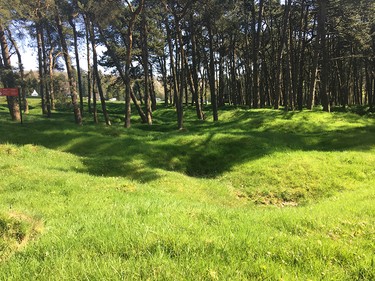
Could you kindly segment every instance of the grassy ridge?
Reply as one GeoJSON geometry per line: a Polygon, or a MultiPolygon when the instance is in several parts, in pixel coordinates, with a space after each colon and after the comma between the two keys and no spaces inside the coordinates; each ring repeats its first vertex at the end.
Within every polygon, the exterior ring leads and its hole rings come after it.
{"type": "Polygon", "coordinates": [[[317,112],[288,113],[266,110],[227,110],[221,113],[221,123],[195,121],[193,110],[186,113],[186,130],[180,133],[174,129],[174,113],[172,109],[161,109],[154,113],[155,124],[151,127],[135,123],[129,131],[116,124],[110,128],[89,124],[79,128],[72,124],[71,114],[57,113],[49,120],[36,116],[37,106],[31,115],[26,117],[24,126],[9,122],[5,111],[0,111],[0,212],[7,218],[11,212],[25,215],[42,226],[25,222],[25,232],[38,229],[22,249],[14,249],[13,256],[0,251],[4,259],[0,265],[0,279],[19,280],[67,280],[78,279],[101,280],[105,279],[132,280],[144,279],[193,280],[261,280],[265,279],[304,280],[371,280],[375,278],[374,244],[375,224],[374,188],[375,184],[375,119],[350,114],[338,113],[328,114],[317,112]]]}

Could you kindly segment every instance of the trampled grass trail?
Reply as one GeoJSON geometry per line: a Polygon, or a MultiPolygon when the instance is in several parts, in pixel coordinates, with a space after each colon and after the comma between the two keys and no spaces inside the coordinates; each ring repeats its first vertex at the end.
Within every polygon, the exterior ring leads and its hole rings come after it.
{"type": "Polygon", "coordinates": [[[230,109],[221,112],[219,123],[195,121],[193,111],[187,111],[185,131],[175,131],[174,110],[160,108],[154,114],[155,124],[151,127],[135,122],[130,130],[124,129],[120,123],[107,127],[86,122],[82,128],[73,124],[70,113],[56,112],[50,120],[38,116],[37,110],[26,116],[24,126],[10,122],[4,110],[0,114],[0,280],[365,280],[375,280],[375,119],[370,116],[360,116],[350,113],[294,112],[230,109]]]}

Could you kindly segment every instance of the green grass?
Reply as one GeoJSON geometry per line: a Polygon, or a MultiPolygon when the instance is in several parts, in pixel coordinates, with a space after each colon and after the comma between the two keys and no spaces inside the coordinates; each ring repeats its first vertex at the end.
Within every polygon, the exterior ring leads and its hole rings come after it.
{"type": "MultiPolygon", "coordinates": [[[[86,115],[84,127],[74,126],[72,113],[63,111],[55,112],[50,120],[39,116],[37,100],[31,100],[33,108],[22,124],[10,122],[4,103],[0,102],[0,280],[324,280],[375,280],[375,119],[371,116],[360,116],[352,113],[290,112],[263,110],[225,109],[220,111],[220,123],[196,121],[193,110],[185,111],[185,131],[176,131],[175,110],[159,108],[154,114],[154,125],[150,127],[140,123],[135,115],[132,129],[126,130],[119,121],[111,127],[96,125],[86,115]]],[[[114,118],[121,118],[121,104],[108,104],[114,118]]]]}

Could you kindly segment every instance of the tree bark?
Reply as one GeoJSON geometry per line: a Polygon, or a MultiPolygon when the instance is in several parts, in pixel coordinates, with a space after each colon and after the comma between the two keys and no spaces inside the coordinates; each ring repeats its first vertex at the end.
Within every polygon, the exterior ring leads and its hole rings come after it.
{"type": "Polygon", "coordinates": [[[44,70],[43,65],[43,43],[42,45],[43,39],[43,28],[41,24],[37,23],[36,27],[37,37],[38,58],[38,63],[39,83],[39,93],[41,97],[42,112],[43,114],[47,114],[47,110],[44,89],[45,91],[45,76],[43,70],[44,70]]]}
{"type": "Polygon", "coordinates": [[[142,50],[142,61],[144,72],[144,91],[146,108],[147,120],[148,125],[152,125],[152,114],[151,99],[150,88],[149,65],[149,61],[148,42],[147,44],[148,36],[147,23],[146,18],[145,9],[143,9],[141,19],[141,37],[142,44],[141,42],[142,50]]]}
{"type": "Polygon", "coordinates": [[[21,82],[21,88],[22,108],[22,109],[26,115],[27,114],[29,113],[29,107],[28,102],[26,97],[26,93],[24,87],[24,77],[25,77],[24,73],[24,69],[22,60],[22,56],[19,48],[17,43],[14,39],[10,30],[11,29],[7,29],[8,37],[12,44],[15,49],[17,56],[20,74],[21,82]]]}
{"type": "Polygon", "coordinates": [[[80,64],[79,58],[78,41],[78,37],[76,27],[74,20],[72,16],[69,16],[69,23],[72,28],[73,32],[73,39],[75,55],[77,71],[78,84],[78,88],[80,103],[80,110],[82,117],[83,115],[84,110],[83,103],[83,95],[82,82],[82,78],[80,64]]]}
{"type": "Polygon", "coordinates": [[[328,91],[329,65],[329,55],[327,45],[326,34],[327,34],[326,30],[327,10],[327,0],[318,0],[318,8],[319,6],[318,15],[318,37],[320,40],[320,51],[322,55],[321,71],[320,80],[321,80],[320,87],[320,92],[321,100],[323,107],[324,111],[330,112],[330,107],[328,91]]]}
{"type": "MultiPolygon", "coordinates": [[[[16,87],[15,77],[11,68],[10,54],[8,45],[3,26],[0,23],[0,44],[2,53],[3,61],[3,66],[5,70],[5,75],[3,75],[3,81],[2,81],[5,87],[7,87],[11,88],[16,87]]],[[[20,121],[21,118],[19,105],[17,97],[7,97],[7,102],[10,114],[11,117],[13,121],[20,121]]]]}
{"type": "Polygon", "coordinates": [[[106,125],[110,127],[111,123],[109,117],[108,111],[107,111],[105,99],[101,82],[101,79],[98,68],[97,54],[96,47],[96,43],[94,35],[94,27],[92,23],[89,30],[90,32],[90,38],[92,50],[93,64],[93,74],[94,74],[97,87],[98,90],[101,103],[103,115],[104,115],[106,125]]]}
{"type": "Polygon", "coordinates": [[[91,84],[92,84],[91,79],[91,73],[90,44],[90,30],[89,32],[90,26],[90,21],[87,15],[85,14],[83,15],[85,24],[86,49],[87,63],[87,86],[88,106],[88,111],[90,115],[92,113],[91,100],[91,99],[93,96],[91,84]]]}
{"type": "Polygon", "coordinates": [[[136,10],[134,10],[131,4],[127,1],[129,7],[131,11],[131,17],[128,24],[127,37],[126,59],[125,66],[125,121],[124,125],[127,129],[131,127],[131,103],[130,105],[132,93],[130,74],[131,61],[132,57],[133,37],[133,31],[136,18],[139,15],[143,8],[144,0],[141,0],[136,10]]]}
{"type": "Polygon", "coordinates": [[[192,52],[192,71],[193,89],[192,96],[193,94],[193,100],[195,104],[196,112],[198,119],[203,120],[204,118],[204,114],[201,107],[199,100],[199,85],[198,75],[197,54],[197,46],[195,30],[195,24],[193,14],[191,14],[190,19],[190,25],[191,23],[190,32],[191,36],[192,52]]]}
{"type": "Polygon", "coordinates": [[[252,22],[253,44],[253,80],[252,78],[253,84],[253,89],[252,93],[253,101],[253,108],[259,108],[259,99],[260,95],[259,90],[259,67],[258,56],[260,44],[260,39],[261,25],[262,19],[263,5],[264,1],[260,0],[259,3],[259,7],[258,14],[256,17],[255,5],[255,1],[253,1],[252,10],[252,22]]]}
{"type": "Polygon", "coordinates": [[[209,46],[209,80],[211,97],[211,101],[213,112],[213,119],[214,121],[218,121],[218,109],[217,100],[216,89],[215,68],[214,56],[213,43],[213,34],[212,25],[209,21],[207,28],[208,26],[209,46]]]}
{"type": "Polygon", "coordinates": [[[282,71],[283,53],[284,47],[287,42],[287,30],[289,17],[291,2],[291,0],[288,0],[286,4],[285,5],[284,11],[283,22],[281,33],[280,41],[278,50],[277,55],[276,72],[275,91],[274,108],[277,109],[279,108],[280,97],[281,95],[282,89],[281,85],[282,71]]]}
{"type": "Polygon", "coordinates": [[[57,5],[55,2],[56,6],[55,13],[55,18],[56,24],[58,31],[64,56],[69,82],[70,91],[74,113],[75,120],[76,124],[81,125],[82,125],[82,118],[80,110],[77,101],[77,95],[76,82],[74,78],[72,65],[70,56],[69,56],[67,44],[65,38],[65,36],[63,32],[63,28],[57,5]]]}

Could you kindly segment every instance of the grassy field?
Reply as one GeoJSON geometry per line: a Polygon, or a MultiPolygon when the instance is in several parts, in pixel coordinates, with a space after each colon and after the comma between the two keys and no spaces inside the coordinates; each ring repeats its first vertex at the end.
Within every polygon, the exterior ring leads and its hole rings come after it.
{"type": "Polygon", "coordinates": [[[342,112],[324,113],[319,111],[289,112],[267,110],[224,109],[220,113],[220,123],[196,121],[193,110],[186,110],[184,131],[176,131],[175,110],[159,108],[154,114],[154,126],[141,125],[135,116],[132,129],[124,130],[121,121],[122,104],[109,104],[114,126],[94,125],[88,118],[82,128],[74,125],[73,114],[62,111],[55,112],[50,120],[41,116],[37,101],[31,100],[32,109],[22,125],[10,121],[3,98],[0,102],[0,280],[375,280],[375,117],[342,112]]]}

